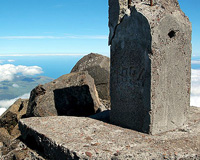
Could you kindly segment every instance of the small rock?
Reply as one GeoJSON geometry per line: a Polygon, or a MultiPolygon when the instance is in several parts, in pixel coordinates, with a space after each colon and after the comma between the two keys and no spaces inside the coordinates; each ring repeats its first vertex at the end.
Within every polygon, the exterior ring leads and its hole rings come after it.
{"type": "Polygon", "coordinates": [[[1,141],[0,144],[0,150],[3,146],[3,143],[1,141]]]}
{"type": "Polygon", "coordinates": [[[119,156],[121,153],[118,151],[115,151],[117,152],[113,154],[116,156],[119,156]]]}
{"type": "Polygon", "coordinates": [[[86,144],[82,147],[89,147],[91,145],[88,144],[86,144]]]}
{"type": "Polygon", "coordinates": [[[92,153],[90,152],[85,152],[85,153],[88,157],[92,157],[92,153]]]}
{"type": "Polygon", "coordinates": [[[101,144],[97,142],[96,142],[91,142],[92,147],[93,146],[97,146],[101,144]]]}
{"type": "Polygon", "coordinates": [[[92,138],[88,136],[89,137],[84,138],[89,141],[90,140],[94,140],[92,138]]]}
{"type": "Polygon", "coordinates": [[[19,148],[23,150],[27,149],[27,147],[24,143],[20,142],[18,145],[19,148]]]}

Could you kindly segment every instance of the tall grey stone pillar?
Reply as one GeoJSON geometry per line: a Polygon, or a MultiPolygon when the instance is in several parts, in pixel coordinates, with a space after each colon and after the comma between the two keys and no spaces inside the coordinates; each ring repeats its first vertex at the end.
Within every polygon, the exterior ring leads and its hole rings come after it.
{"type": "Polygon", "coordinates": [[[150,0],[136,0],[132,1],[131,7],[128,7],[128,0],[109,0],[109,25],[110,29],[109,42],[111,46],[111,75],[110,79],[111,101],[111,122],[117,125],[152,134],[160,133],[180,127],[185,124],[187,115],[187,110],[190,104],[191,51],[191,24],[180,8],[177,0],[157,0],[153,6],[149,6],[150,0]]]}

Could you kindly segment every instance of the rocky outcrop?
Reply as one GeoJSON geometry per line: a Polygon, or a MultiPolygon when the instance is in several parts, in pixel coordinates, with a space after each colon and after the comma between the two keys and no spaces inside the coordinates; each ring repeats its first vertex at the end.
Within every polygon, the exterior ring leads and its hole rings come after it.
{"type": "Polygon", "coordinates": [[[48,159],[56,160],[75,159],[99,159],[103,160],[116,159],[128,160],[137,159],[169,159],[173,160],[178,159],[200,159],[200,118],[199,120],[200,112],[200,108],[191,107],[189,111],[188,124],[186,127],[154,136],[123,128],[99,121],[93,119],[80,117],[66,117],[62,116],[52,117],[47,117],[22,119],[19,124],[23,139],[37,145],[37,148],[42,148],[44,153],[48,159]]]}
{"type": "Polygon", "coordinates": [[[3,128],[0,128],[0,137],[1,149],[5,144],[6,146],[10,144],[11,138],[10,134],[8,132],[5,128],[1,127],[3,128]]]}
{"type": "Polygon", "coordinates": [[[31,139],[23,143],[20,138],[21,138],[21,133],[18,127],[18,122],[21,118],[25,118],[31,116],[42,116],[65,115],[86,116],[95,115],[91,118],[95,118],[101,120],[106,120],[109,118],[107,112],[103,112],[100,117],[99,114],[95,114],[110,108],[110,102],[106,100],[99,99],[93,79],[88,73],[89,72],[76,72],[66,75],[64,75],[57,79],[51,82],[44,85],[40,85],[33,89],[29,100],[24,100],[20,99],[15,102],[0,118],[0,159],[4,160],[27,159],[35,159],[42,160],[46,159],[42,148],[38,148],[36,144],[32,143],[31,139]]]}
{"type": "MultiPolygon", "coordinates": [[[[111,105],[110,100],[106,100],[100,99],[100,101],[103,105],[105,108],[105,110],[110,110],[111,109],[111,105]]],[[[103,111],[103,110],[102,109],[102,111],[103,111]]]]}
{"type": "Polygon", "coordinates": [[[29,100],[28,107],[26,115],[28,117],[36,116],[36,117],[64,115],[69,116],[88,116],[96,113],[102,105],[99,100],[98,93],[97,93],[93,78],[86,72],[76,72],[64,75],[55,80],[44,85],[40,85],[33,89],[29,100]]]}
{"type": "Polygon", "coordinates": [[[45,158],[44,158],[31,149],[27,147],[24,143],[17,139],[13,140],[8,144],[10,145],[1,145],[1,141],[0,144],[0,159],[3,160],[45,160],[45,158]]]}
{"type": "Polygon", "coordinates": [[[109,88],[110,84],[109,85],[110,81],[110,59],[107,57],[99,54],[91,53],[85,56],[77,62],[77,63],[73,68],[71,71],[71,72],[88,71],[89,75],[93,78],[98,92],[100,98],[103,99],[109,100],[110,98],[109,88]]]}
{"type": "Polygon", "coordinates": [[[8,108],[6,112],[3,113],[0,117],[0,128],[2,128],[6,129],[9,134],[13,137],[17,137],[21,134],[20,133],[18,129],[18,122],[21,118],[22,117],[26,114],[28,104],[28,100],[20,99],[18,99],[15,103],[8,108]]]}
{"type": "Polygon", "coordinates": [[[19,130],[18,126],[18,122],[26,113],[27,108],[28,104],[28,100],[20,99],[18,99],[13,105],[12,104],[2,116],[1,114],[0,121],[0,159],[3,160],[17,160],[28,159],[32,160],[36,159],[40,160],[44,160],[44,159],[32,150],[25,145],[24,143],[19,140],[21,133],[19,130]]]}

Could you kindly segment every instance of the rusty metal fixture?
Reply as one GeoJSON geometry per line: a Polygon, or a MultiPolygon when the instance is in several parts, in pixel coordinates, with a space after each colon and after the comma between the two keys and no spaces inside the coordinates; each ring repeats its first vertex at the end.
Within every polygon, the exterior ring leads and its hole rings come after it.
{"type": "Polygon", "coordinates": [[[132,7],[131,6],[131,1],[133,0],[128,0],[128,8],[132,7]]]}
{"type": "Polygon", "coordinates": [[[153,0],[150,0],[150,6],[153,6],[153,0]]]}

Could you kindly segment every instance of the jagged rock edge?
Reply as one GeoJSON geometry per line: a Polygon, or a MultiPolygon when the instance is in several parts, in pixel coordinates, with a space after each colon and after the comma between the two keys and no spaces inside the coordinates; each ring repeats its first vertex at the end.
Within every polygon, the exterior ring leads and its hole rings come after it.
{"type": "MultiPolygon", "coordinates": [[[[59,145],[52,139],[48,138],[44,135],[37,132],[31,128],[30,128],[24,124],[22,123],[24,122],[19,121],[19,127],[21,131],[21,137],[22,141],[26,144],[26,138],[29,136],[34,137],[34,142],[37,143],[38,147],[42,147],[43,151],[42,154],[44,154],[39,156],[42,156],[44,158],[48,158],[55,154],[52,154],[53,155],[48,154],[47,154],[45,150],[48,149],[55,148],[52,151],[55,153],[61,153],[61,155],[57,156],[58,157],[63,157],[63,156],[67,158],[73,159],[80,159],[75,152],[68,149],[67,149],[61,145],[59,145]],[[24,128],[23,131],[24,131],[22,134],[22,128],[24,128]],[[52,146],[57,146],[55,147],[50,147],[52,146]],[[65,154],[62,155],[62,153],[63,153],[65,154]],[[41,142],[43,143],[38,143],[41,142]],[[56,147],[56,151],[55,149],[56,147]],[[66,156],[67,154],[67,157],[66,156]],[[43,156],[46,156],[44,157],[43,156]]],[[[40,154],[41,154],[41,152],[37,153],[40,154]]],[[[49,152],[47,153],[51,153],[53,152],[49,152]]]]}
{"type": "MultiPolygon", "coordinates": [[[[119,23],[115,26],[112,37],[109,41],[109,45],[113,44],[112,43],[113,38],[114,39],[116,32],[116,31],[118,27],[123,21],[123,19],[126,18],[124,17],[129,15],[125,13],[123,17],[121,19],[119,23]]],[[[132,10],[130,9],[129,9],[130,11],[132,10]]],[[[131,14],[131,13],[130,12],[130,14],[131,14]]]]}

